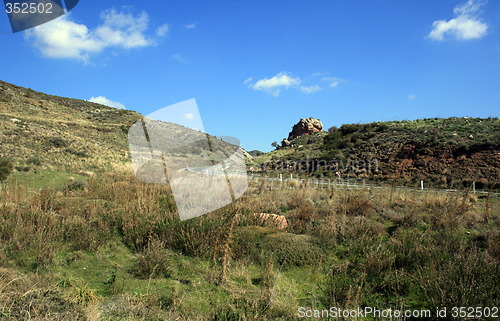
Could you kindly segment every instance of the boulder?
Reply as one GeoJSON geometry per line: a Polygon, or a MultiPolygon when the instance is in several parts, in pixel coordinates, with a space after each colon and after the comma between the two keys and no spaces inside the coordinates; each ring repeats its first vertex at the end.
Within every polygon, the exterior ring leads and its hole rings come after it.
{"type": "Polygon", "coordinates": [[[265,227],[271,227],[276,228],[282,230],[286,229],[288,227],[288,223],[286,217],[282,215],[273,214],[267,213],[254,213],[253,215],[254,217],[260,224],[261,225],[265,227]]]}
{"type": "Polygon", "coordinates": [[[281,143],[281,146],[284,147],[289,147],[291,146],[291,142],[287,139],[283,139],[281,143]]]}
{"type": "Polygon", "coordinates": [[[290,132],[288,137],[288,141],[290,141],[298,137],[311,134],[322,131],[323,130],[323,126],[322,122],[318,119],[317,119],[310,117],[308,118],[302,119],[296,124],[292,127],[292,131],[290,132]]]}

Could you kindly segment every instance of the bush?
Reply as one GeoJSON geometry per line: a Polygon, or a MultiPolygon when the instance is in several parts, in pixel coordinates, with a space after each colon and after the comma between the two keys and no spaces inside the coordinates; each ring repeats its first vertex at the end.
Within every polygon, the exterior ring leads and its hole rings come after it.
{"type": "Polygon", "coordinates": [[[248,226],[240,229],[236,234],[235,239],[234,252],[236,257],[243,258],[249,258],[256,262],[262,264],[266,263],[266,258],[273,258],[276,263],[282,266],[308,266],[320,263],[324,257],[323,251],[314,242],[314,238],[308,235],[301,235],[284,232],[270,228],[252,226],[248,226]]]}
{"type": "Polygon", "coordinates": [[[31,165],[40,166],[42,164],[42,160],[38,157],[33,157],[29,158],[26,162],[26,164],[31,165]]]}
{"type": "Polygon", "coordinates": [[[342,135],[352,134],[353,133],[359,131],[363,128],[363,125],[359,124],[343,124],[340,128],[341,133],[342,131],[342,135]]]}
{"type": "Polygon", "coordinates": [[[5,159],[0,158],[0,181],[2,181],[6,179],[9,176],[13,169],[13,166],[12,161],[5,159]]]}
{"type": "Polygon", "coordinates": [[[88,189],[88,184],[84,181],[77,180],[76,182],[73,178],[73,180],[69,180],[67,184],[62,188],[62,191],[72,191],[85,190],[87,187],[88,189]]]}
{"type": "Polygon", "coordinates": [[[132,272],[138,277],[141,278],[165,277],[167,278],[171,277],[172,272],[170,260],[169,255],[165,249],[165,245],[162,241],[155,237],[150,237],[148,244],[142,253],[138,257],[136,266],[132,272]]]}
{"type": "Polygon", "coordinates": [[[53,137],[48,140],[49,144],[55,147],[60,148],[68,146],[68,142],[67,141],[60,137],[54,136],[56,137],[53,137]]]}

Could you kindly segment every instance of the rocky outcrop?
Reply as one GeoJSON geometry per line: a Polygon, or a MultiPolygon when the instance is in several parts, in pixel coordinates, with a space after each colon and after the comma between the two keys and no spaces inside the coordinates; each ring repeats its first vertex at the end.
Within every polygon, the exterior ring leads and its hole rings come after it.
{"type": "Polygon", "coordinates": [[[290,132],[287,140],[290,141],[298,137],[311,134],[322,131],[323,130],[323,126],[322,122],[318,119],[317,119],[311,117],[303,119],[302,119],[296,124],[292,127],[292,131],[290,132]]]}
{"type": "Polygon", "coordinates": [[[254,213],[253,215],[259,224],[265,227],[269,227],[276,228],[282,230],[286,229],[288,226],[288,222],[285,216],[281,215],[266,213],[254,213]]]}

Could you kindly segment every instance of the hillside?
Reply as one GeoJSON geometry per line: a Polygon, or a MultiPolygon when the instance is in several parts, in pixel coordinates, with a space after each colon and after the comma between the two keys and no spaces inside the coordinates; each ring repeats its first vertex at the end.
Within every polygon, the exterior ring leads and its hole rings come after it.
{"type": "Polygon", "coordinates": [[[436,118],[411,121],[398,121],[363,124],[344,124],[340,128],[332,127],[326,132],[320,132],[296,138],[289,142],[290,146],[283,146],[274,151],[257,157],[254,161],[265,170],[290,171],[294,170],[318,176],[332,176],[338,171],[346,176],[363,179],[380,180],[395,180],[404,183],[424,179],[434,186],[447,187],[468,184],[472,181],[478,181],[478,185],[484,185],[488,182],[498,182],[500,175],[500,121],[497,117],[484,119],[463,117],[442,119],[436,118]]]}
{"type": "Polygon", "coordinates": [[[2,147],[0,151],[0,157],[13,159],[16,170],[25,171],[34,168],[62,170],[71,172],[105,170],[124,163],[129,162],[127,138],[128,127],[143,116],[133,111],[116,109],[87,101],[53,96],[0,81],[0,143],[2,147]]]}

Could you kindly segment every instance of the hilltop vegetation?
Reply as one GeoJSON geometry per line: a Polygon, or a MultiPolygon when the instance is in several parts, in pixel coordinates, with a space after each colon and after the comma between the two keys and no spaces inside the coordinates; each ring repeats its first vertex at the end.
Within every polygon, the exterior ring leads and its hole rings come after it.
{"type": "Polygon", "coordinates": [[[449,187],[466,185],[476,180],[482,186],[497,184],[500,176],[500,120],[496,118],[472,118],[464,117],[442,119],[438,118],[409,121],[398,121],[363,124],[344,124],[340,128],[332,127],[327,131],[300,137],[292,141],[290,147],[282,147],[268,154],[257,157],[256,162],[265,164],[267,168],[287,168],[286,164],[295,161],[316,162],[321,161],[326,164],[333,164],[334,170],[325,170],[325,166],[304,168],[302,170],[312,175],[330,177],[337,171],[355,178],[381,181],[396,180],[402,185],[423,179],[435,187],[449,187]]]}

